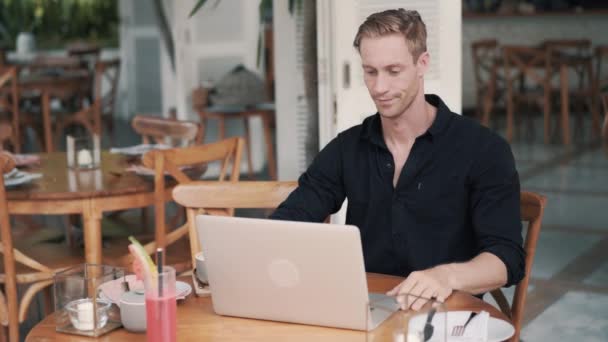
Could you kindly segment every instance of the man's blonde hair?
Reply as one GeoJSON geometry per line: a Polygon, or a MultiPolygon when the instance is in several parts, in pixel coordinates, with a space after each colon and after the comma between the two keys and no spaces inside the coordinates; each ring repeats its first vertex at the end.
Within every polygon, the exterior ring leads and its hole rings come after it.
{"type": "Polygon", "coordinates": [[[353,42],[354,47],[359,51],[362,38],[367,37],[378,37],[393,34],[402,34],[411,53],[416,64],[419,56],[423,53],[427,51],[426,44],[426,40],[427,36],[426,27],[419,13],[414,10],[407,10],[400,8],[371,14],[360,26],[353,42]]]}

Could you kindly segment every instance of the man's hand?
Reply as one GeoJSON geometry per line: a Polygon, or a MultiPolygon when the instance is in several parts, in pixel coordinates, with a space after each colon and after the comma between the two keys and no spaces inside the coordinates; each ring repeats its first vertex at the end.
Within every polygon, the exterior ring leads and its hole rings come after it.
{"type": "Polygon", "coordinates": [[[410,308],[414,310],[419,310],[427,303],[429,298],[434,298],[443,303],[451,294],[453,289],[449,285],[447,276],[440,266],[425,270],[413,272],[400,284],[388,292],[387,295],[392,296],[397,296],[397,300],[401,306],[402,311],[410,308]]]}

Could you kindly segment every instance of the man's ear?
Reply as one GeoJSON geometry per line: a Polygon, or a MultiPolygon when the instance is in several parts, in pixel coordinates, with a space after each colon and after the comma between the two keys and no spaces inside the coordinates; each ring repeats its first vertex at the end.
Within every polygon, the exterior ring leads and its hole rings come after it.
{"type": "Polygon", "coordinates": [[[429,53],[425,51],[419,56],[417,61],[416,63],[416,67],[418,72],[418,76],[420,77],[424,77],[429,67],[430,63],[430,55],[429,53]]]}

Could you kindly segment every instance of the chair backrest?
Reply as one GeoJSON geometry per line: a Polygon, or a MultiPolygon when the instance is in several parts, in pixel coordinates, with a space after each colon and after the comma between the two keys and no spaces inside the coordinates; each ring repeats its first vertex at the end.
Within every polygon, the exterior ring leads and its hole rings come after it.
{"type": "Polygon", "coordinates": [[[241,137],[234,137],[217,142],[208,144],[164,150],[157,150],[146,153],[142,159],[144,166],[155,170],[155,214],[156,224],[155,241],[156,247],[164,248],[169,243],[173,243],[175,234],[169,237],[166,235],[165,210],[166,195],[165,172],[171,175],[180,184],[191,182],[193,180],[181,170],[179,167],[197,165],[218,161],[222,162],[218,181],[224,181],[226,177],[229,164],[232,162],[232,167],[230,173],[230,182],[238,182],[240,174],[240,163],[244,141],[241,137]]]}
{"type": "Polygon", "coordinates": [[[32,63],[28,64],[27,68],[31,70],[50,69],[63,69],[70,70],[81,69],[85,67],[82,62],[78,57],[72,56],[59,56],[39,55],[33,59],[32,63]]]}
{"type": "Polygon", "coordinates": [[[593,88],[592,62],[591,57],[592,53],[591,46],[591,41],[587,39],[559,39],[555,40],[546,40],[542,42],[540,46],[546,50],[548,61],[553,71],[553,77],[559,76],[560,67],[561,63],[565,63],[569,69],[574,71],[578,79],[579,85],[579,89],[584,89],[591,91],[593,88]]]}
{"type": "Polygon", "coordinates": [[[507,45],[503,47],[503,53],[505,76],[508,88],[512,87],[513,81],[521,75],[534,82],[535,84],[548,87],[551,73],[548,56],[546,49],[535,47],[525,46],[507,45]]]}
{"type": "Polygon", "coordinates": [[[479,92],[486,87],[493,76],[497,59],[499,56],[498,41],[494,39],[484,39],[482,40],[474,41],[471,45],[474,73],[477,91],[479,92]]]}
{"type": "Polygon", "coordinates": [[[525,276],[515,288],[512,304],[510,306],[503,293],[500,289],[490,291],[503,313],[509,317],[515,327],[515,333],[510,341],[515,342],[519,341],[519,336],[521,331],[523,319],[528,286],[540,231],[546,202],[546,197],[532,192],[522,191],[520,197],[521,220],[528,223],[527,232],[524,243],[524,249],[526,253],[525,264],[525,276]]]}
{"type": "Polygon", "coordinates": [[[78,58],[89,66],[91,69],[99,59],[101,53],[101,49],[98,45],[80,41],[74,42],[67,45],[66,48],[69,57],[70,56],[76,57],[78,58]]]}
{"type": "Polygon", "coordinates": [[[185,184],[181,184],[174,188],[173,197],[176,202],[186,208],[193,266],[195,263],[194,256],[201,251],[195,225],[195,216],[199,213],[210,213],[212,209],[227,208],[252,208],[269,209],[278,207],[297,186],[297,182],[293,181],[282,182],[278,181],[244,181],[232,183],[226,182],[197,181],[185,184]]]}
{"type": "Polygon", "coordinates": [[[594,86],[596,94],[599,94],[608,91],[608,70],[606,70],[605,66],[608,66],[608,45],[600,45],[595,48],[595,56],[596,61],[594,73],[595,73],[595,79],[594,86]]]}
{"type": "Polygon", "coordinates": [[[95,101],[101,101],[101,114],[113,113],[117,95],[118,88],[118,84],[120,77],[120,69],[121,63],[119,58],[115,58],[115,59],[99,61],[95,62],[94,95],[95,101]],[[108,88],[104,88],[104,84],[108,84],[108,88]]]}
{"type": "Polygon", "coordinates": [[[3,110],[10,112],[10,119],[8,125],[4,123],[5,127],[1,129],[0,136],[0,150],[2,149],[5,142],[10,142],[14,151],[19,154],[21,148],[20,129],[20,124],[18,79],[17,67],[4,68],[0,67],[0,111],[3,110]]]}
{"type": "MultiPolygon", "coordinates": [[[[0,236],[1,238],[0,251],[3,255],[4,267],[4,275],[5,279],[4,284],[6,296],[0,306],[5,306],[4,301],[6,301],[6,307],[4,307],[6,316],[0,318],[8,320],[9,332],[9,337],[11,341],[18,341],[19,327],[18,315],[17,286],[15,262],[15,258],[13,250],[12,236],[4,180],[3,175],[13,169],[15,166],[13,159],[5,153],[0,152],[0,236]]],[[[0,329],[4,329],[3,326],[7,322],[1,322],[0,329]]]]}
{"type": "Polygon", "coordinates": [[[195,144],[201,144],[202,132],[202,127],[200,123],[192,121],[185,121],[146,115],[136,115],[133,119],[131,124],[136,133],[142,136],[142,141],[144,144],[155,143],[165,143],[167,139],[179,142],[179,146],[187,146],[195,144]]]}

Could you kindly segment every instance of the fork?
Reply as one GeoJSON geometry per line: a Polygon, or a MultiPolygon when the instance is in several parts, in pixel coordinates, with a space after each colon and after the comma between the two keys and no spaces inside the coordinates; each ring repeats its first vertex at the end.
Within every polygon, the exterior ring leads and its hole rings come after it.
{"type": "Polygon", "coordinates": [[[452,331],[451,336],[463,336],[464,333],[466,328],[469,323],[478,313],[476,312],[471,312],[467,320],[464,325],[457,325],[453,327],[452,331]]]}

